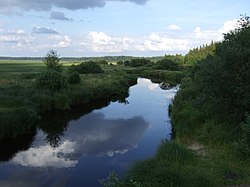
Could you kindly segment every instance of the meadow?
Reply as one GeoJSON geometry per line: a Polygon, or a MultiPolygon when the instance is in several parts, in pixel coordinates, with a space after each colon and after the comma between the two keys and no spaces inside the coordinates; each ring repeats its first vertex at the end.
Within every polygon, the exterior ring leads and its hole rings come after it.
{"type": "MultiPolygon", "coordinates": [[[[35,121],[40,119],[43,113],[55,110],[68,110],[77,105],[87,103],[98,100],[123,100],[128,94],[129,86],[136,83],[136,77],[130,76],[119,70],[113,70],[109,68],[106,68],[105,72],[101,74],[81,74],[80,77],[81,80],[79,84],[75,85],[67,85],[64,89],[53,91],[46,89],[38,89],[35,84],[37,77],[47,69],[43,62],[39,61],[14,60],[0,60],[0,127],[0,138],[11,137],[15,137],[26,132],[34,125],[35,121]]],[[[62,74],[66,74],[68,68],[72,63],[77,64],[77,62],[62,62],[63,68],[62,74]]]]}

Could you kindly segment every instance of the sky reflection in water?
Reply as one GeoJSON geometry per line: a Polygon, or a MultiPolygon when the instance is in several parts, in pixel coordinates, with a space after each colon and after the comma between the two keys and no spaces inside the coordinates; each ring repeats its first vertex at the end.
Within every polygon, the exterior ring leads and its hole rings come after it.
{"type": "Polygon", "coordinates": [[[64,132],[58,132],[58,144],[54,147],[47,141],[49,132],[38,130],[34,140],[31,146],[28,150],[18,152],[10,162],[0,163],[0,186],[32,186],[36,187],[45,186],[99,186],[98,179],[107,177],[108,173],[113,170],[122,176],[128,167],[134,160],[148,158],[154,154],[162,139],[170,138],[171,127],[167,113],[167,107],[176,93],[177,89],[165,90],[160,89],[158,84],[154,84],[150,80],[138,78],[138,84],[130,88],[130,95],[128,99],[129,104],[125,105],[117,102],[112,103],[108,106],[67,122],[65,127],[61,128],[64,132]]]}

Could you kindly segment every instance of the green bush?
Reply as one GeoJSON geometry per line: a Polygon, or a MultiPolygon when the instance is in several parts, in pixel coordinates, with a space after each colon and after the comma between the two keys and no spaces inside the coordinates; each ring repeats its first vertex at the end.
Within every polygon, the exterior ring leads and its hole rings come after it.
{"type": "Polygon", "coordinates": [[[124,64],[125,66],[138,67],[142,66],[153,63],[151,61],[151,60],[144,58],[136,58],[134,59],[133,59],[129,61],[125,61],[124,64]]]}
{"type": "Polygon", "coordinates": [[[68,70],[68,76],[67,74],[68,78],[68,83],[71,84],[79,84],[81,80],[80,76],[78,72],[71,68],[71,69],[68,70]]]}
{"type": "Polygon", "coordinates": [[[72,66],[71,68],[77,71],[77,72],[81,74],[96,73],[103,73],[103,70],[102,70],[100,65],[93,61],[88,61],[84,62],[80,63],[82,64],[72,66]]]}
{"type": "Polygon", "coordinates": [[[67,82],[65,77],[60,73],[56,71],[52,70],[46,70],[46,71],[40,74],[36,80],[36,88],[42,89],[46,89],[54,91],[57,91],[67,87],[67,82]]]}
{"type": "Polygon", "coordinates": [[[169,59],[165,58],[161,60],[160,60],[155,63],[153,67],[156,69],[167,70],[178,70],[178,65],[173,61],[169,59]]]}

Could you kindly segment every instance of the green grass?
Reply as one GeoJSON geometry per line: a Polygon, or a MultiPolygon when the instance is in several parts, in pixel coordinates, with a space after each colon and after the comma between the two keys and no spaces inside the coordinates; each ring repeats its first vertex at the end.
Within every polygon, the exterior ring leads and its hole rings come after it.
{"type": "MultiPolygon", "coordinates": [[[[52,91],[44,89],[37,89],[35,86],[36,79],[40,73],[46,70],[45,64],[40,61],[19,61],[15,60],[3,61],[0,61],[0,139],[5,136],[16,136],[19,132],[21,133],[25,132],[26,128],[30,127],[39,116],[46,112],[53,110],[68,110],[79,104],[86,104],[98,100],[122,100],[128,96],[128,90],[131,84],[134,84],[136,79],[134,76],[129,76],[117,67],[113,69],[109,67],[101,74],[86,74],[81,75],[81,83],[77,85],[70,85],[59,91],[52,91]],[[20,109],[25,109],[22,113],[20,109]]],[[[67,74],[68,67],[75,62],[63,62],[63,74],[67,74]]]]}

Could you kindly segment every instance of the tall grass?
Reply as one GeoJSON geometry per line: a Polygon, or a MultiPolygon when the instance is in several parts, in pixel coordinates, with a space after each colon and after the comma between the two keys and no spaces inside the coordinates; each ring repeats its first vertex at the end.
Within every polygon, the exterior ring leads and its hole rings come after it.
{"type": "MultiPolygon", "coordinates": [[[[159,148],[156,154],[153,158],[142,161],[139,161],[134,164],[131,170],[123,181],[112,180],[115,178],[110,176],[110,180],[117,183],[113,186],[132,186],[149,187],[153,186],[166,187],[170,186],[171,187],[212,187],[216,186],[213,174],[209,171],[204,170],[200,167],[196,167],[202,162],[198,158],[192,151],[177,143],[173,141],[171,142],[164,142],[159,148]]],[[[108,186],[113,183],[106,181],[105,185],[108,186]]]]}

